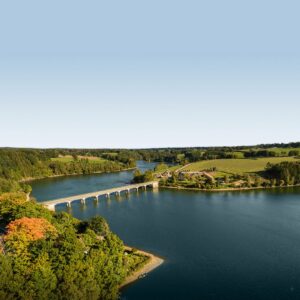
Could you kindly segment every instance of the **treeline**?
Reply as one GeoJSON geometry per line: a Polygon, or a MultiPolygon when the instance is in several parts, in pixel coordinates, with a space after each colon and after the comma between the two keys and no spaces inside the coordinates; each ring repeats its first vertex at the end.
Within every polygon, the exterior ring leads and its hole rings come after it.
{"type": "Polygon", "coordinates": [[[104,219],[98,216],[88,221],[80,221],[65,213],[53,213],[32,201],[26,201],[26,195],[22,193],[9,193],[0,196],[0,299],[107,299],[118,299],[118,289],[123,280],[137,268],[145,264],[148,258],[133,251],[125,250],[122,241],[114,234],[110,230],[104,219]]]}
{"type": "Polygon", "coordinates": [[[275,164],[268,164],[266,171],[267,176],[272,179],[276,180],[277,185],[291,185],[300,184],[300,162],[281,162],[283,163],[275,164]]]}
{"type": "Polygon", "coordinates": [[[134,172],[134,176],[132,182],[135,183],[140,183],[152,181],[154,180],[154,176],[153,171],[149,170],[148,170],[143,173],[139,170],[138,169],[134,172]]]}
{"type": "Polygon", "coordinates": [[[65,155],[63,151],[59,152],[53,150],[7,149],[0,149],[0,177],[8,179],[19,180],[28,178],[32,178],[55,175],[70,174],[82,173],[85,174],[100,171],[110,171],[119,170],[125,167],[132,167],[136,163],[132,160],[123,158],[120,160],[97,162],[82,158],[78,160],[78,155],[72,154],[74,156],[74,160],[69,162],[64,162],[56,160],[51,160],[51,158],[56,158],[60,155],[65,155]]]}
{"type": "Polygon", "coordinates": [[[150,161],[170,163],[174,163],[184,164],[203,160],[222,159],[232,159],[253,158],[274,157],[291,156],[291,157],[300,155],[300,151],[295,149],[287,152],[282,153],[278,151],[270,150],[256,150],[252,149],[244,150],[235,150],[225,148],[227,149],[211,150],[199,150],[195,149],[191,150],[186,150],[182,149],[178,150],[175,149],[171,150],[140,150],[139,153],[143,160],[150,161]]]}
{"type": "Polygon", "coordinates": [[[109,171],[115,171],[131,165],[122,164],[116,160],[116,162],[110,161],[97,162],[86,159],[75,159],[72,161],[66,162],[51,160],[52,156],[47,153],[47,150],[43,151],[39,150],[0,150],[0,177],[7,179],[20,180],[30,178],[36,178],[55,175],[82,174],[89,174],[94,172],[109,171]]]}
{"type": "Polygon", "coordinates": [[[86,154],[84,151],[76,153],[72,153],[73,160],[66,162],[51,159],[56,158],[60,155],[65,155],[65,152],[56,150],[48,149],[43,150],[37,149],[0,149],[0,193],[12,191],[22,191],[29,192],[31,187],[24,183],[19,182],[23,180],[61,175],[82,174],[91,174],[97,172],[110,172],[135,167],[135,160],[128,157],[120,157],[120,159],[97,161],[92,161],[88,159],[78,158],[79,155],[86,154]]]}
{"type": "MultiPolygon", "coordinates": [[[[244,157],[249,158],[266,157],[278,157],[283,155],[279,152],[278,152],[271,150],[251,150],[249,151],[245,151],[244,153],[244,157]]],[[[293,157],[294,156],[299,156],[300,152],[299,150],[291,150],[287,152],[287,156],[293,157]]]]}
{"type": "Polygon", "coordinates": [[[98,162],[91,162],[87,159],[82,159],[69,162],[52,161],[47,165],[50,171],[50,175],[62,175],[83,174],[90,174],[98,172],[106,172],[119,171],[123,169],[128,167],[132,167],[132,165],[121,164],[117,162],[109,161],[105,161],[97,163],[98,162]]]}
{"type": "MultiPolygon", "coordinates": [[[[258,148],[262,148],[264,149],[271,148],[300,148],[300,142],[292,142],[290,143],[281,143],[265,144],[261,144],[254,147],[258,148]]],[[[250,148],[252,147],[248,147],[246,148],[250,148]]]]}
{"type": "Polygon", "coordinates": [[[175,148],[147,149],[136,149],[132,150],[124,149],[24,149],[4,148],[0,149],[0,192],[17,191],[30,191],[30,187],[24,183],[20,183],[21,180],[31,178],[39,178],[59,175],[82,174],[89,174],[97,172],[105,172],[118,171],[123,169],[135,167],[137,160],[160,162],[171,164],[185,164],[202,160],[220,159],[273,157],[280,156],[300,156],[299,149],[300,143],[290,143],[288,144],[274,144],[251,146],[223,147],[197,147],[175,148]],[[72,156],[73,160],[67,162],[52,159],[68,155],[72,156]],[[105,160],[97,162],[96,160],[91,161],[82,157],[98,157],[105,160]],[[287,149],[284,153],[280,150],[276,151],[276,147],[278,148],[287,149]]]}
{"type": "Polygon", "coordinates": [[[248,158],[272,157],[285,156],[299,156],[300,152],[298,148],[300,148],[300,142],[291,143],[283,144],[279,143],[271,144],[265,144],[252,146],[220,147],[196,147],[174,148],[162,148],[144,149],[130,150],[129,154],[134,155],[135,159],[142,159],[146,161],[150,161],[170,163],[176,163],[183,164],[202,160],[219,159],[248,158]],[[288,149],[282,152],[273,150],[277,148],[288,149]]]}
{"type": "Polygon", "coordinates": [[[121,162],[128,165],[135,163],[136,160],[142,160],[143,158],[140,154],[140,153],[134,150],[111,150],[109,153],[106,149],[106,152],[103,153],[102,152],[101,157],[109,160],[121,162]]]}

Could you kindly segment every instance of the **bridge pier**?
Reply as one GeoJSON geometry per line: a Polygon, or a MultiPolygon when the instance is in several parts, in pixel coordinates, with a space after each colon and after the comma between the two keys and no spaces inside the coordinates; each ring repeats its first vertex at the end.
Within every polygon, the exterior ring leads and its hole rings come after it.
{"type": "Polygon", "coordinates": [[[155,189],[159,187],[159,182],[153,182],[152,184],[152,188],[155,189]]]}
{"type": "Polygon", "coordinates": [[[147,190],[147,187],[151,187],[155,189],[159,187],[159,183],[156,181],[149,181],[151,182],[146,182],[142,183],[134,184],[103,190],[93,192],[79,195],[75,195],[68,197],[58,199],[54,200],[46,201],[42,204],[50,210],[55,210],[55,205],[65,203],[67,207],[71,207],[71,202],[80,200],[81,204],[85,204],[87,198],[93,198],[96,200],[94,201],[99,201],[99,197],[103,195],[107,198],[108,198],[112,195],[119,197],[122,191],[128,195],[130,192],[135,191],[139,194],[139,188],[146,190],[147,190]]]}

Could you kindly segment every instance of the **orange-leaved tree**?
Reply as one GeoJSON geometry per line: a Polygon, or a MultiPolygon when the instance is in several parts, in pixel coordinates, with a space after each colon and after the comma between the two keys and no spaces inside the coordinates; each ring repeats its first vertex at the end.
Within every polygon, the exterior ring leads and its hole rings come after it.
{"type": "Polygon", "coordinates": [[[31,254],[29,250],[29,247],[31,243],[43,238],[52,237],[56,237],[57,233],[56,229],[50,222],[43,218],[34,218],[22,217],[24,218],[17,219],[11,222],[7,225],[7,232],[4,237],[5,251],[7,255],[14,257],[15,266],[19,273],[25,274],[29,271],[28,267],[30,264],[31,258],[31,254]]]}
{"type": "Polygon", "coordinates": [[[29,242],[33,241],[53,235],[55,236],[57,232],[55,227],[51,224],[44,218],[32,218],[24,217],[11,222],[7,225],[7,233],[5,236],[5,241],[14,241],[21,240],[29,242]]]}

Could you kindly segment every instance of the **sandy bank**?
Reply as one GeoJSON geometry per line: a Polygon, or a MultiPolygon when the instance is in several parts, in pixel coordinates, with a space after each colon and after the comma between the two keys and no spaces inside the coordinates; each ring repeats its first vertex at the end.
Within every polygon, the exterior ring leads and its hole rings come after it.
{"type": "MultiPolygon", "coordinates": [[[[126,278],[124,282],[120,285],[120,289],[121,288],[139,279],[139,277],[143,274],[151,272],[153,270],[161,265],[164,261],[163,259],[152,254],[141,250],[137,250],[137,253],[147,256],[150,258],[149,260],[142,268],[137,270],[126,278]]],[[[128,250],[130,250],[133,248],[129,247],[124,247],[128,250]]]]}

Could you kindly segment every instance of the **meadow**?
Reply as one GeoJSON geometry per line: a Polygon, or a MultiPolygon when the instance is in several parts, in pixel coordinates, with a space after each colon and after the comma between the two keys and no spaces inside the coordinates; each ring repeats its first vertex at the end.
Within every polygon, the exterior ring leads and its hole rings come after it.
{"type": "MultiPolygon", "coordinates": [[[[92,163],[99,163],[107,161],[107,160],[104,159],[99,157],[93,156],[80,156],[79,154],[78,158],[79,160],[82,159],[87,159],[92,163]]],[[[74,161],[74,157],[70,155],[66,155],[64,156],[60,156],[55,158],[51,158],[52,161],[62,162],[65,163],[74,161]]]]}
{"type": "Polygon", "coordinates": [[[190,164],[180,170],[183,171],[197,171],[210,170],[216,168],[216,172],[221,172],[233,174],[254,173],[262,171],[265,169],[268,163],[275,164],[285,161],[300,161],[299,159],[292,157],[271,157],[269,158],[265,158],[243,159],[228,159],[206,160],[197,162],[190,164]]]}

